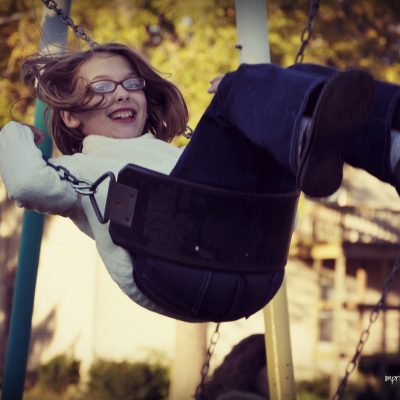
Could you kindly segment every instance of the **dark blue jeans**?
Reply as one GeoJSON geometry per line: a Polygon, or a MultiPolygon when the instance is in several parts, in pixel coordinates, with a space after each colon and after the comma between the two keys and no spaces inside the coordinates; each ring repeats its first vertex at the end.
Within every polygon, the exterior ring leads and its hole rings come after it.
{"type": "MultiPolygon", "coordinates": [[[[312,65],[302,65],[287,69],[268,64],[256,65],[243,65],[235,72],[227,74],[221,83],[217,92],[196,128],[193,137],[170,175],[213,186],[253,193],[281,193],[296,190],[297,152],[300,134],[300,122],[310,98],[336,70],[312,65]]],[[[134,277],[138,287],[158,304],[174,313],[178,319],[194,320],[227,321],[249,316],[260,309],[272,299],[282,283],[284,271],[258,274],[215,272],[179,265],[145,256],[136,256],[134,277]]],[[[346,161],[354,166],[363,168],[383,181],[391,182],[388,158],[391,119],[400,94],[399,86],[377,82],[376,100],[368,123],[361,135],[356,138],[346,151],[346,161]]]]}

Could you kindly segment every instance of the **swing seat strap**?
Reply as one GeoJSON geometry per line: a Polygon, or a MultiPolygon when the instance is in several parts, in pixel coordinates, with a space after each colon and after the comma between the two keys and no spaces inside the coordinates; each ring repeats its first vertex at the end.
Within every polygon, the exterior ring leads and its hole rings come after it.
{"type": "Polygon", "coordinates": [[[230,272],[269,272],[281,270],[286,264],[298,200],[299,192],[279,194],[251,194],[221,189],[186,181],[158,173],[129,163],[119,172],[117,181],[111,181],[105,211],[105,218],[110,220],[109,232],[115,244],[123,247],[132,253],[140,253],[190,266],[230,272]]]}

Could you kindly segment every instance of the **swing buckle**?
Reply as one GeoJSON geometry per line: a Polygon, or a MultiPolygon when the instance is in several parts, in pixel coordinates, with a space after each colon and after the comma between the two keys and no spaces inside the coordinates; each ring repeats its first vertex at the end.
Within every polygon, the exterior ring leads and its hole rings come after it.
{"type": "Polygon", "coordinates": [[[110,184],[105,210],[105,218],[112,221],[127,227],[131,227],[133,220],[136,203],[138,194],[138,190],[134,188],[121,184],[115,181],[111,181],[110,184]]]}
{"type": "MultiPolygon", "coordinates": [[[[96,216],[100,223],[104,224],[108,222],[109,220],[108,216],[107,215],[107,202],[106,204],[106,208],[103,216],[101,212],[98,204],[96,200],[95,195],[97,188],[102,182],[108,178],[110,179],[110,188],[113,182],[114,183],[116,179],[114,174],[112,172],[108,172],[104,174],[93,183],[90,187],[88,193],[80,193],[88,195],[94,211],[96,216]]],[[[108,196],[107,199],[108,201],[108,196]]]]}

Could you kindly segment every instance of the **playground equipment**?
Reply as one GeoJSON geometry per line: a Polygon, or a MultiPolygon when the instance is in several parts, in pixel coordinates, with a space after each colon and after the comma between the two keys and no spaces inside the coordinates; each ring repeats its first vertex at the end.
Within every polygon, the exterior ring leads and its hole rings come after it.
{"type": "MultiPolygon", "coordinates": [[[[20,258],[18,267],[16,288],[14,296],[8,347],[7,349],[3,391],[3,400],[19,400],[22,396],[29,341],[33,302],[41,234],[43,227],[43,217],[27,212],[24,218],[24,227],[22,236],[20,258]],[[25,235],[36,238],[35,242],[30,241],[28,246],[24,240],[25,235]],[[29,249],[30,253],[26,255],[29,249]]],[[[286,295],[286,287],[284,283],[277,296],[264,310],[266,331],[268,368],[270,384],[270,395],[272,399],[295,399],[293,366],[291,357],[289,323],[288,318],[286,295]]],[[[269,62],[268,31],[265,26],[266,16],[265,2],[261,0],[254,0],[254,8],[246,6],[244,1],[236,0],[239,41],[238,47],[241,52],[241,61],[250,63],[269,62]],[[261,28],[255,32],[253,30],[255,26],[261,28]],[[264,39],[255,41],[255,37],[264,39]]],[[[60,30],[65,32],[65,25],[72,27],[75,33],[91,45],[95,45],[93,41],[68,18],[62,13],[58,12],[58,5],[50,1],[42,1],[50,8],[56,11],[58,17],[61,21],[60,30]]],[[[313,0],[310,9],[310,15],[307,26],[302,35],[302,45],[296,57],[297,63],[302,61],[304,50],[312,34],[312,23],[320,2],[313,0]]],[[[338,399],[343,390],[351,370],[349,368],[337,394],[338,399]]],[[[353,370],[361,351],[358,351],[352,361],[353,370]]],[[[42,123],[38,116],[35,124],[42,128],[42,123]]],[[[63,8],[68,11],[71,4],[67,1],[63,8]]],[[[396,263],[394,267],[391,276],[400,268],[396,263]]],[[[37,108],[37,115],[41,115],[41,104],[37,108]]],[[[388,292],[389,281],[385,286],[384,295],[388,292]]],[[[46,36],[55,37],[51,29],[46,36]]],[[[48,155],[51,151],[51,147],[43,151],[48,155]]],[[[374,314],[379,314],[379,302],[374,314]]]]}

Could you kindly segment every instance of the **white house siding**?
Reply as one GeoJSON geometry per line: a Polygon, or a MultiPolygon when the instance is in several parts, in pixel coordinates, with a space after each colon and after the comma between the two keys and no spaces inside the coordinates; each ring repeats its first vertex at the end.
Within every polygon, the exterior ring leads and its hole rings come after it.
{"type": "Polygon", "coordinates": [[[140,358],[147,349],[159,349],[168,353],[172,352],[175,328],[172,320],[146,310],[132,302],[117,286],[109,276],[98,255],[93,241],[77,230],[69,220],[59,217],[50,217],[47,221],[46,233],[43,239],[37,283],[34,308],[30,363],[32,368],[40,362],[44,362],[56,355],[66,353],[81,360],[84,371],[96,357],[117,360],[140,358]]]}

